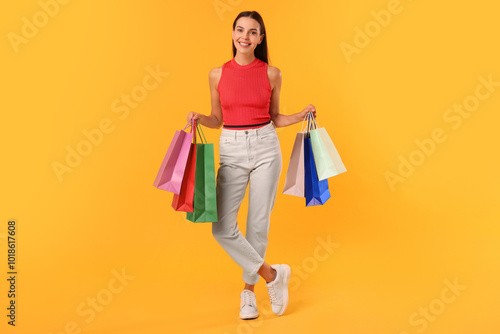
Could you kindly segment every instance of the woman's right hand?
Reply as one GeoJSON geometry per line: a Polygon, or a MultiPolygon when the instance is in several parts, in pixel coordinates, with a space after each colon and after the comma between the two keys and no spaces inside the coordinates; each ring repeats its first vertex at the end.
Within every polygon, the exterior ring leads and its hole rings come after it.
{"type": "Polygon", "coordinates": [[[221,125],[222,127],[222,123],[214,114],[208,115],[209,116],[203,114],[192,111],[187,114],[187,119],[189,123],[190,120],[194,120],[197,121],[199,125],[202,125],[209,128],[220,128],[221,125]]]}
{"type": "Polygon", "coordinates": [[[191,119],[198,120],[200,118],[200,114],[196,112],[195,112],[192,111],[187,114],[187,120],[190,121],[191,119]]]}

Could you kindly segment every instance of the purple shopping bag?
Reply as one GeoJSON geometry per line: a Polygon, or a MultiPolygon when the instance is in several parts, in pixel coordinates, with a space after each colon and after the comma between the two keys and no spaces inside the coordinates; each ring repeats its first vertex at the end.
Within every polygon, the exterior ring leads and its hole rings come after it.
{"type": "Polygon", "coordinates": [[[153,185],[159,189],[171,192],[175,194],[179,194],[181,189],[182,182],[190,150],[191,141],[193,137],[192,128],[190,133],[184,131],[189,124],[182,130],[176,131],[161,165],[153,185]]]}

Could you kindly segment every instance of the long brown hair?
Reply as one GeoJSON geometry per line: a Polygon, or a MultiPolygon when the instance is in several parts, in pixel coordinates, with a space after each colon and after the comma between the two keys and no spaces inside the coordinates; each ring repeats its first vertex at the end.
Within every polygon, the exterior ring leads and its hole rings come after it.
{"type": "MultiPolygon", "coordinates": [[[[255,19],[259,24],[261,29],[260,33],[264,35],[262,42],[258,44],[254,51],[255,57],[267,63],[268,63],[268,57],[267,36],[265,26],[262,18],[260,14],[256,11],[243,11],[238,14],[233,23],[233,30],[234,32],[237,20],[241,17],[249,17],[255,19]]],[[[233,53],[233,57],[235,56],[237,51],[233,41],[231,41],[233,53]]]]}

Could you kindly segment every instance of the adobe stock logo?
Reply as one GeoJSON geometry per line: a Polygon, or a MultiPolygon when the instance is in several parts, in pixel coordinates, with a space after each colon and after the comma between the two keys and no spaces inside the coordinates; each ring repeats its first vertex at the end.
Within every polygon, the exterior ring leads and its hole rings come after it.
{"type": "Polygon", "coordinates": [[[354,27],[355,34],[353,40],[353,44],[345,42],[341,42],[339,46],[348,64],[351,63],[353,54],[360,54],[362,50],[369,46],[369,45],[373,39],[380,35],[381,32],[390,25],[394,16],[402,13],[404,8],[400,1],[401,0],[390,0],[386,5],[387,9],[383,9],[376,11],[371,9],[370,14],[373,19],[366,23],[363,29],[357,26],[354,27]]]}
{"type": "Polygon", "coordinates": [[[224,13],[229,11],[232,12],[235,8],[235,7],[239,5],[244,1],[242,0],[214,0],[213,3],[212,3],[217,14],[221,21],[225,20],[224,19],[224,13]]]}
{"type": "Polygon", "coordinates": [[[111,270],[113,277],[109,279],[106,286],[98,291],[96,294],[89,296],[76,307],[76,314],[84,319],[73,320],[66,322],[61,330],[51,332],[48,334],[77,334],[82,332],[86,324],[88,324],[94,321],[99,313],[109,308],[114,298],[124,290],[135,277],[126,273],[125,268],[122,268],[121,271],[114,269],[111,270]]]}
{"type": "Polygon", "coordinates": [[[19,48],[21,44],[26,44],[38,35],[40,29],[44,27],[49,23],[50,19],[54,18],[60,12],[60,5],[68,4],[71,0],[41,0],[37,2],[41,9],[33,14],[34,15],[30,19],[25,16],[21,17],[22,24],[20,34],[13,32],[7,33],[7,37],[15,53],[19,53],[20,49],[19,48]]]}
{"type": "MultiPolygon", "coordinates": [[[[398,183],[403,183],[406,179],[414,174],[416,167],[420,166],[425,162],[427,158],[435,154],[438,144],[445,142],[448,138],[444,129],[440,127],[436,127],[431,132],[429,138],[415,139],[414,143],[417,148],[413,149],[406,157],[400,154],[398,157],[399,163],[396,173],[387,170],[384,174],[387,183],[392,192],[394,192],[398,183]]],[[[476,85],[474,93],[465,97],[461,103],[454,103],[453,106],[444,111],[442,117],[445,123],[449,123],[452,130],[456,130],[460,128],[464,119],[468,119],[479,107],[481,102],[489,99],[500,85],[500,82],[493,81],[491,72],[487,77],[481,76],[478,77],[479,84],[476,85]]]]}
{"type": "MultiPolygon", "coordinates": [[[[456,278],[451,282],[447,279],[444,280],[445,287],[441,291],[439,298],[435,298],[426,305],[422,307],[419,307],[418,311],[412,313],[409,317],[408,321],[413,330],[414,328],[419,334],[428,328],[429,324],[437,320],[438,316],[442,314],[446,310],[448,305],[455,302],[457,299],[467,287],[467,286],[458,283],[458,279],[456,278]]],[[[411,334],[407,331],[403,331],[398,334],[411,334]]]]}
{"type": "MultiPolygon", "coordinates": [[[[326,262],[336,251],[340,246],[340,244],[332,242],[330,234],[325,239],[318,236],[316,239],[317,243],[311,255],[308,256],[303,259],[300,265],[291,265],[291,275],[288,288],[290,295],[299,288],[303,281],[307,280],[313,273],[319,269],[321,263],[326,262]]],[[[269,317],[275,318],[270,301],[269,296],[268,295],[257,301],[258,308],[261,315],[257,318],[252,320],[247,320],[241,321],[235,329],[235,334],[253,334],[257,329],[263,325],[269,317]]],[[[293,300],[293,294],[290,298],[293,300]]],[[[227,331],[225,334],[229,334],[227,331]]]]}
{"type": "MultiPolygon", "coordinates": [[[[53,161],[51,166],[59,182],[62,182],[65,174],[73,172],[76,167],[80,166],[85,157],[89,156],[94,150],[94,148],[101,145],[106,135],[110,134],[115,130],[116,126],[111,118],[105,117],[98,122],[96,127],[89,129],[83,129],[81,132],[84,138],[73,146],[65,145],[66,155],[63,162],[53,161]]],[[[138,108],[141,102],[145,100],[151,92],[158,88],[165,78],[170,73],[161,71],[159,64],[154,68],[148,65],[145,69],[147,73],[143,77],[141,83],[136,85],[127,93],[122,93],[120,97],[111,102],[111,111],[116,114],[119,120],[123,121],[131,114],[131,110],[138,108]]]]}

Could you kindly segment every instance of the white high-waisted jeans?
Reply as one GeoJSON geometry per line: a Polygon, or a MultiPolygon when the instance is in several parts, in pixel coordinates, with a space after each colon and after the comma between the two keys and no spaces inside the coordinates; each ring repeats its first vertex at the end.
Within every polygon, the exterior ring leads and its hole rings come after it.
{"type": "Polygon", "coordinates": [[[243,281],[249,284],[256,284],[260,278],[257,272],[263,264],[267,246],[271,212],[275,202],[279,180],[282,168],[282,156],[278,137],[273,122],[257,129],[235,130],[223,128],[220,136],[219,147],[220,165],[217,175],[217,200],[218,222],[212,223],[212,233],[216,240],[243,270],[243,281]],[[246,233],[245,238],[238,228],[237,214],[249,183],[249,200],[246,233]]]}

